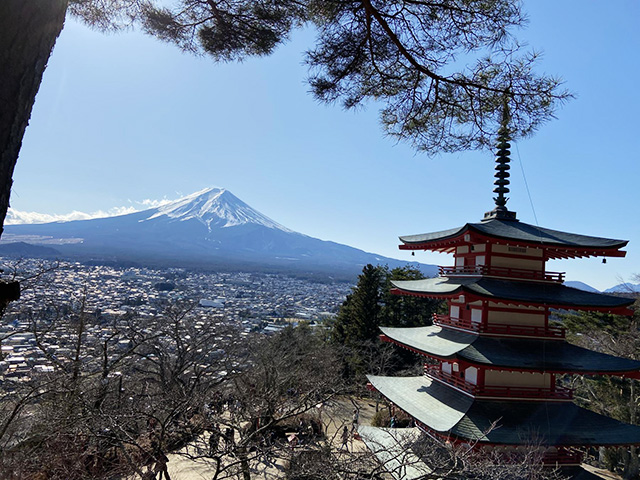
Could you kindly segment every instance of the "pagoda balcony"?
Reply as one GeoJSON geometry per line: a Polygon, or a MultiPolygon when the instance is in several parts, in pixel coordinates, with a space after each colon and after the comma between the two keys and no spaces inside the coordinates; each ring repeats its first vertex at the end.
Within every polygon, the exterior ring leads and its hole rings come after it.
{"type": "Polygon", "coordinates": [[[573,451],[562,449],[556,453],[552,453],[548,452],[544,453],[542,459],[542,463],[547,466],[561,466],[580,465],[583,460],[583,454],[578,451],[573,451]]]}
{"type": "Polygon", "coordinates": [[[435,325],[446,326],[479,333],[487,334],[523,337],[538,337],[556,339],[565,339],[565,329],[561,327],[551,326],[542,327],[542,326],[521,325],[503,324],[498,323],[486,324],[471,321],[464,319],[453,318],[448,315],[433,314],[433,321],[435,325]]]}
{"type": "Polygon", "coordinates": [[[555,388],[532,387],[520,386],[482,386],[473,384],[460,377],[454,376],[444,372],[437,365],[426,365],[424,369],[424,374],[433,379],[457,388],[475,397],[490,397],[547,400],[545,399],[562,400],[571,400],[573,397],[573,390],[555,385],[555,388]]]}
{"type": "Polygon", "coordinates": [[[484,276],[508,278],[513,279],[542,281],[559,283],[563,283],[565,272],[551,272],[505,267],[479,265],[469,266],[439,266],[439,276],[484,276]]]}
{"type": "Polygon", "coordinates": [[[581,465],[583,457],[581,452],[564,449],[560,449],[556,452],[543,451],[534,452],[535,445],[526,445],[528,446],[508,447],[496,447],[490,450],[491,458],[495,461],[499,461],[508,464],[513,464],[522,460],[522,455],[530,454],[539,455],[541,463],[545,466],[550,467],[581,465]]]}

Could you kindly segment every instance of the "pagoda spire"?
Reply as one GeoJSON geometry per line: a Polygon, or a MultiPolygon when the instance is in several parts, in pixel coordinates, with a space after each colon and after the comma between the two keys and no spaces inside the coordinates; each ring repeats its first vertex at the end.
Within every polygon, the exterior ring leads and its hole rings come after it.
{"type": "Polygon", "coordinates": [[[510,116],[507,98],[505,95],[502,116],[501,125],[498,131],[498,139],[496,157],[495,177],[496,179],[494,183],[495,187],[493,191],[497,196],[493,198],[496,206],[492,211],[485,213],[484,220],[488,220],[496,218],[506,220],[516,220],[516,213],[508,210],[506,204],[509,198],[505,196],[511,191],[508,189],[510,173],[510,135],[509,126],[510,116]]]}

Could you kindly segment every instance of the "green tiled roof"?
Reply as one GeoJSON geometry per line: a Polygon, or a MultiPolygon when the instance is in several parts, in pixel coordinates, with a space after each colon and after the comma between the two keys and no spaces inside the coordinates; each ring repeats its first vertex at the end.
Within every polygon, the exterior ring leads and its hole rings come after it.
{"type": "Polygon", "coordinates": [[[410,415],[428,425],[434,430],[442,432],[448,431],[459,422],[473,403],[473,399],[426,377],[389,377],[368,375],[367,377],[371,383],[379,392],[401,408],[410,415]]]}
{"type": "Polygon", "coordinates": [[[439,296],[444,296],[467,292],[484,297],[545,305],[556,305],[568,308],[577,307],[617,308],[631,305],[634,301],[633,299],[597,293],[588,292],[559,284],[507,280],[479,277],[438,277],[419,280],[392,281],[393,285],[402,291],[419,294],[439,296]]]}
{"type": "Polygon", "coordinates": [[[423,243],[433,241],[442,240],[451,237],[455,237],[462,233],[463,231],[467,229],[470,224],[466,224],[462,227],[460,227],[436,232],[421,234],[414,235],[400,236],[399,239],[404,243],[408,244],[419,243],[423,243]]]}
{"type": "Polygon", "coordinates": [[[596,352],[558,340],[519,339],[483,337],[479,338],[468,347],[461,350],[458,354],[459,358],[486,365],[527,369],[585,373],[618,373],[640,370],[640,361],[623,358],[596,352]]]}
{"type": "Polygon", "coordinates": [[[380,393],[407,413],[433,430],[440,432],[450,432],[462,438],[483,443],[518,445],[536,444],[562,446],[579,445],[619,445],[640,444],[640,427],[626,424],[584,409],[567,402],[540,401],[536,402],[476,400],[454,389],[422,377],[378,377],[370,376],[369,380],[380,393]]]}
{"type": "Polygon", "coordinates": [[[456,357],[475,363],[489,366],[562,372],[593,373],[619,373],[640,370],[640,362],[596,352],[558,340],[501,338],[473,335],[436,326],[428,327],[402,328],[380,327],[381,331],[388,337],[400,343],[425,353],[439,357],[456,357]]]}
{"type": "Polygon", "coordinates": [[[589,236],[558,231],[540,227],[513,220],[492,219],[484,222],[474,223],[468,223],[461,227],[437,232],[415,235],[403,236],[399,238],[405,244],[417,244],[443,240],[457,236],[468,230],[476,231],[487,236],[531,243],[535,243],[546,246],[563,246],[568,247],[606,249],[624,247],[629,241],[589,236]]]}
{"type": "Polygon", "coordinates": [[[441,357],[449,357],[454,355],[458,352],[467,347],[476,340],[479,336],[448,329],[444,329],[438,326],[430,326],[426,327],[402,328],[380,327],[380,331],[388,337],[402,344],[410,346],[415,349],[441,357]]]}
{"type": "Polygon", "coordinates": [[[640,427],[622,423],[618,421],[565,402],[515,402],[475,401],[462,420],[452,428],[451,432],[464,438],[497,444],[519,445],[523,444],[564,445],[617,445],[640,444],[640,427]],[[497,420],[497,428],[490,428],[497,420]]]}

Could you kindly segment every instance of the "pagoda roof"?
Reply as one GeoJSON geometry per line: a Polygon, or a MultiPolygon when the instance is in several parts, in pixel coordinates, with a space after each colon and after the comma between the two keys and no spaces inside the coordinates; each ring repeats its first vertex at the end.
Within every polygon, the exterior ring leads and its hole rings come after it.
{"type": "Polygon", "coordinates": [[[394,377],[366,375],[373,387],[411,416],[439,432],[445,432],[450,430],[461,421],[466,413],[474,403],[474,399],[425,376],[413,377],[394,377]]]}
{"type": "MultiPolygon", "coordinates": [[[[476,223],[467,223],[461,227],[425,234],[403,236],[399,237],[402,242],[401,249],[430,249],[439,250],[446,245],[450,246],[456,243],[470,243],[463,241],[463,236],[467,233],[476,233],[476,242],[482,241],[483,237],[506,240],[509,244],[545,248],[559,248],[563,250],[590,251],[580,253],[572,256],[606,255],[619,255],[621,252],[614,252],[627,245],[628,241],[583,235],[549,229],[514,220],[509,220],[493,218],[489,220],[476,223]]],[[[559,254],[549,254],[550,258],[560,258],[568,255],[559,254]]]]}
{"type": "Polygon", "coordinates": [[[368,376],[370,382],[380,393],[414,418],[431,429],[443,433],[448,432],[460,438],[483,443],[506,445],[518,445],[537,444],[554,446],[609,445],[621,445],[640,444],[640,427],[626,424],[579,407],[572,403],[539,401],[502,401],[476,400],[454,389],[425,377],[390,377],[368,376]]]}
{"type": "Polygon", "coordinates": [[[464,333],[437,326],[401,328],[380,327],[382,333],[394,342],[426,354],[441,358],[454,357],[473,363],[497,368],[590,374],[620,374],[640,371],[640,361],[623,358],[592,351],[563,341],[555,340],[504,338],[497,338],[464,333]]]}
{"type": "Polygon", "coordinates": [[[459,353],[460,358],[476,363],[486,364],[495,367],[507,367],[561,372],[592,373],[612,373],[637,372],[640,368],[640,361],[608,355],[590,350],[562,341],[531,339],[524,339],[480,337],[474,343],[459,353]]]}
{"type": "Polygon", "coordinates": [[[461,351],[468,347],[479,338],[478,335],[440,327],[441,326],[435,326],[402,328],[394,327],[379,327],[381,332],[389,338],[398,343],[412,348],[421,352],[439,357],[451,357],[461,351]]]}
{"type": "Polygon", "coordinates": [[[522,281],[504,280],[482,277],[437,277],[418,280],[391,281],[396,289],[393,293],[436,298],[449,298],[465,293],[481,298],[503,303],[546,306],[554,308],[560,308],[604,311],[613,313],[630,314],[626,307],[634,303],[634,299],[585,291],[555,283],[530,282],[522,281]]]}
{"type": "Polygon", "coordinates": [[[561,402],[506,402],[476,401],[461,421],[452,429],[452,433],[458,436],[496,444],[517,444],[542,442],[543,444],[568,446],[573,445],[619,445],[640,444],[640,427],[623,423],[616,420],[579,407],[573,403],[561,402]],[[498,420],[498,427],[492,429],[493,422],[498,420]]]}

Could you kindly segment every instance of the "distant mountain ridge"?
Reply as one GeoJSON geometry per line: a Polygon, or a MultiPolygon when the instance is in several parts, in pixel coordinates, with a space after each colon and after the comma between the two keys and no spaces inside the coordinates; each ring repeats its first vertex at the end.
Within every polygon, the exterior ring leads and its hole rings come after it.
{"type": "Polygon", "coordinates": [[[604,293],[640,293],[640,284],[625,283],[621,283],[610,288],[604,291],[604,293]]]}
{"type": "Polygon", "coordinates": [[[595,288],[583,282],[577,281],[566,281],[564,285],[586,291],[598,293],[612,293],[625,294],[640,293],[640,284],[625,283],[621,283],[602,291],[598,290],[595,288]]]}
{"type": "MultiPolygon", "coordinates": [[[[354,277],[367,263],[388,264],[391,268],[409,263],[377,255],[344,245],[311,237],[288,229],[254,209],[225,189],[209,188],[155,208],[121,216],[41,224],[7,225],[0,243],[0,254],[3,244],[18,242],[55,248],[63,258],[73,258],[82,260],[129,261],[149,264],[212,267],[231,269],[251,269],[301,272],[310,271],[333,275],[354,277]]],[[[437,266],[421,264],[421,270],[427,275],[437,275],[437,266]]]]}
{"type": "Polygon", "coordinates": [[[566,284],[564,285],[571,287],[581,290],[596,293],[600,293],[600,291],[593,287],[583,282],[579,281],[567,281],[563,283],[566,284]]]}

